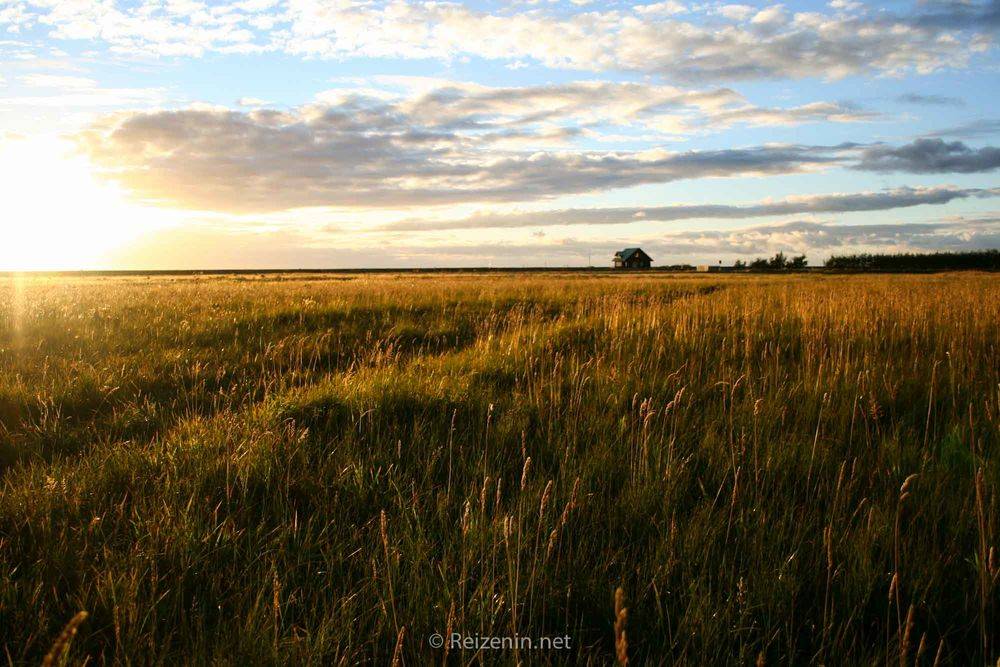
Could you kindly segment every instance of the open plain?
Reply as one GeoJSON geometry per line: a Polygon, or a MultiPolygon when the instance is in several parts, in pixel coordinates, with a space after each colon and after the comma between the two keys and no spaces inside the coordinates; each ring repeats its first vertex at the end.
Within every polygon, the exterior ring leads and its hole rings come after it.
{"type": "Polygon", "coordinates": [[[10,664],[38,664],[76,613],[86,610],[66,655],[70,662],[379,664],[612,662],[625,656],[634,664],[992,664],[1000,654],[1000,275],[979,273],[920,275],[782,275],[538,274],[5,277],[0,294],[0,643],[10,664]],[[448,637],[569,637],[570,649],[497,651],[430,646],[433,633],[448,637]]]}

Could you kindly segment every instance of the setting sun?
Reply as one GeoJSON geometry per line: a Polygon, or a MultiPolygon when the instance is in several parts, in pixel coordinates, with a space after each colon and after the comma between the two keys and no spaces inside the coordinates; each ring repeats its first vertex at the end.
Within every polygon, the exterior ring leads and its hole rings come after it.
{"type": "Polygon", "coordinates": [[[86,158],[75,153],[68,142],[55,136],[13,140],[0,143],[0,178],[5,185],[3,242],[0,246],[0,267],[12,270],[48,270],[97,268],[104,254],[121,246],[143,233],[163,224],[163,214],[128,202],[117,186],[96,179],[86,158]]]}

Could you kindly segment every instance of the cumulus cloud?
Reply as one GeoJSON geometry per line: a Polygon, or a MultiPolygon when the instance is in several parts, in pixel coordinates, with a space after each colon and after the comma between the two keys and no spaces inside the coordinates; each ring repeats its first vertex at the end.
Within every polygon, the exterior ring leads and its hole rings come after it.
{"type": "MultiPolygon", "coordinates": [[[[108,116],[78,135],[79,144],[108,177],[120,182],[140,198],[172,206],[233,211],[262,211],[314,206],[368,207],[483,202],[535,201],[562,195],[697,178],[786,174],[844,165],[863,170],[926,173],[987,171],[1000,165],[1000,148],[971,149],[960,143],[923,138],[903,146],[843,144],[836,146],[775,145],[683,152],[656,148],[610,151],[582,150],[572,145],[581,134],[598,138],[610,128],[651,130],[662,134],[703,125],[831,115],[825,103],[787,109],[756,108],[731,90],[685,91],[666,86],[593,82],[518,88],[492,88],[467,84],[426,84],[417,94],[371,97],[343,89],[325,98],[331,102],[284,111],[261,108],[242,112],[213,108],[121,113],[108,116]]],[[[896,200],[959,195],[926,190],[892,193],[896,200]]],[[[887,195],[871,194],[866,205],[876,207],[887,195]]],[[[804,202],[796,202],[794,212],[808,210],[804,202]]],[[[838,107],[835,115],[855,113],[838,107]]]]}
{"type": "Polygon", "coordinates": [[[618,70],[649,72],[684,81],[814,77],[836,78],[859,73],[927,72],[965,64],[972,55],[989,49],[997,24],[997,1],[938,3],[932,10],[900,14],[871,11],[856,3],[837,3],[830,12],[793,12],[777,5],[754,8],[744,5],[687,7],[672,0],[603,11],[583,9],[557,13],[531,8],[502,8],[491,13],[459,4],[410,0],[340,0],[336,2],[293,0],[283,3],[234,1],[217,3],[144,0],[126,5],[84,2],[58,3],[47,0],[24,0],[0,17],[11,25],[36,24],[47,27],[54,38],[102,40],[113,53],[164,56],[198,56],[207,52],[246,53],[273,51],[322,58],[383,57],[452,59],[469,56],[518,62],[532,60],[547,66],[597,71],[618,70]]]}
{"type": "Polygon", "coordinates": [[[938,205],[969,198],[987,198],[1000,196],[1000,188],[988,189],[944,187],[926,188],[903,187],[873,192],[798,196],[776,201],[769,201],[746,205],[685,205],[646,207],[586,208],[510,213],[483,213],[456,220],[407,219],[384,225],[379,229],[398,231],[418,231],[481,228],[511,228],[568,225],[613,225],[652,221],[663,222],[693,219],[739,219],[809,213],[840,213],[881,211],[925,205],[938,205]]]}
{"type": "Polygon", "coordinates": [[[574,137],[582,120],[651,123],[660,121],[662,108],[690,107],[724,115],[745,105],[730,91],[690,94],[666,88],[644,99],[643,92],[654,89],[605,84],[585,84],[560,87],[520,89],[446,88],[396,101],[345,94],[335,104],[313,105],[290,111],[259,109],[247,112],[207,109],[123,113],[109,116],[78,135],[79,145],[106,174],[142,198],[173,206],[235,211],[259,211],[311,206],[377,206],[538,200],[554,196],[694,178],[794,173],[838,163],[854,146],[821,147],[773,145],[723,150],[676,152],[654,149],[627,151],[586,151],[551,147],[574,137]],[[585,102],[594,99],[593,110],[585,102]]]}
{"type": "MultiPolygon", "coordinates": [[[[817,102],[791,107],[759,107],[729,88],[685,89],[663,84],[593,81],[514,87],[498,87],[417,77],[376,77],[363,81],[335,81],[340,87],[318,94],[316,103],[287,111],[261,107],[262,100],[241,98],[242,111],[211,107],[112,114],[78,134],[79,145],[107,175],[144,199],[172,206],[234,211],[262,211],[314,206],[368,207],[483,202],[534,201],[563,195],[696,178],[785,174],[845,165],[863,170],[926,173],[987,171],[997,166],[999,148],[971,149],[960,143],[923,138],[905,146],[843,144],[836,146],[770,145],[709,151],[670,152],[659,147],[672,138],[739,125],[789,125],[805,122],[860,122],[876,115],[848,104],[817,102]],[[582,150],[582,140],[627,142],[645,149],[606,151],[582,150]]],[[[68,96],[91,103],[141,101],[149,91],[103,91],[87,78],[35,76],[31,85],[62,85],[64,93],[52,97],[53,103],[68,96]]]]}
{"type": "Polygon", "coordinates": [[[1000,148],[992,147],[972,148],[960,141],[946,142],[941,139],[921,138],[903,146],[895,147],[876,145],[865,149],[856,168],[860,170],[882,172],[932,173],[972,173],[992,171],[1000,167],[1000,148]]]}

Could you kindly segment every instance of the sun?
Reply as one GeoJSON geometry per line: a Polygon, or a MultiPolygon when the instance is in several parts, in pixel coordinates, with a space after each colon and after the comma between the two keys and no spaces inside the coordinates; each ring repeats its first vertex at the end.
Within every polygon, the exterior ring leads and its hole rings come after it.
{"type": "Polygon", "coordinates": [[[100,179],[86,159],[75,152],[69,142],[57,136],[0,139],[0,181],[5,185],[0,203],[0,270],[44,270],[110,268],[102,265],[102,258],[109,252],[126,244],[134,238],[163,224],[162,216],[155,210],[130,202],[119,188],[100,179]]]}

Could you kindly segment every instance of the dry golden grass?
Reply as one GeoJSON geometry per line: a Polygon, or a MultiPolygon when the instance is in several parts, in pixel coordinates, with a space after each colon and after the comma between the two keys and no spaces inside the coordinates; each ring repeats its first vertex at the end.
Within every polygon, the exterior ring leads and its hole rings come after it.
{"type": "Polygon", "coordinates": [[[998,518],[1000,407],[1000,275],[967,273],[920,276],[711,276],[550,274],[10,279],[0,289],[0,636],[9,663],[38,663],[56,646],[73,661],[175,663],[535,662],[923,664],[994,663],[1000,653],[998,518]],[[475,652],[429,647],[431,634],[572,636],[571,650],[475,652]],[[60,631],[83,609],[90,614],[71,645],[59,643],[60,631]]]}

